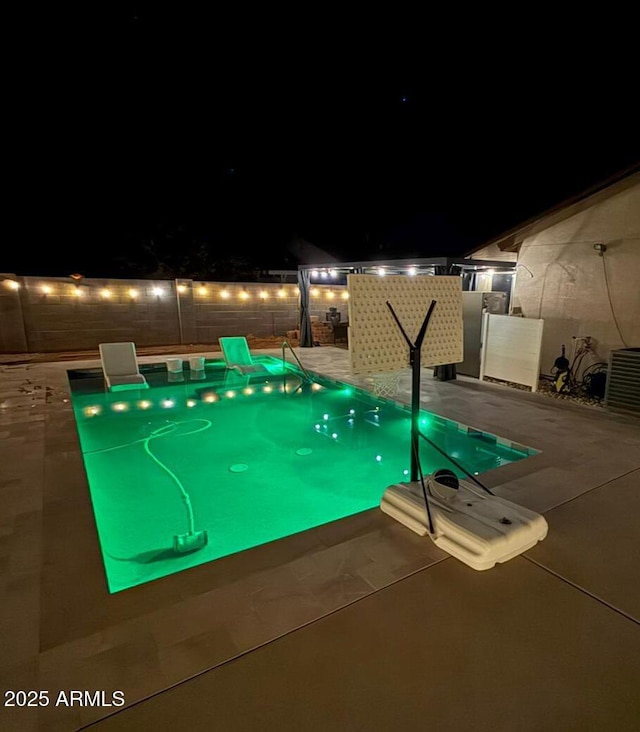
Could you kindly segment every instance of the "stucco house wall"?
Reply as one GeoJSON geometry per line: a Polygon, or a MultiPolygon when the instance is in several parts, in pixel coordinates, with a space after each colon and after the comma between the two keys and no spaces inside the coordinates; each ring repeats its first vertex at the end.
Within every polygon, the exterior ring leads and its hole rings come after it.
{"type": "Polygon", "coordinates": [[[541,371],[549,374],[564,343],[569,357],[573,349],[572,336],[591,336],[594,340],[597,360],[608,361],[610,350],[640,346],[640,176],[636,183],[606,198],[598,195],[592,204],[554,224],[545,226],[544,219],[529,231],[519,245],[518,262],[512,300],[512,310],[519,309],[525,318],[544,318],[544,333],[541,371]],[[606,250],[602,255],[593,247],[597,244],[605,244],[606,250]]]}

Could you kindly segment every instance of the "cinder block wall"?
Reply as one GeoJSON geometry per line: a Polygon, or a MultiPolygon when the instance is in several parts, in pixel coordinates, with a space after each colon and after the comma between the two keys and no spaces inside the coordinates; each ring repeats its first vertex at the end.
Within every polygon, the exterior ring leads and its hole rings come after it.
{"type": "Polygon", "coordinates": [[[27,352],[27,340],[24,325],[19,290],[13,289],[14,286],[19,286],[15,275],[8,273],[2,273],[0,277],[1,282],[0,289],[0,352],[9,353],[16,352],[27,352]]]}
{"type": "MultiPolygon", "coordinates": [[[[299,292],[297,284],[196,282],[189,280],[84,279],[76,283],[69,278],[4,276],[0,300],[0,351],[5,353],[26,352],[50,352],[93,349],[101,342],[130,340],[141,346],[198,343],[215,343],[219,337],[233,335],[282,336],[299,325],[299,292]],[[18,290],[12,287],[10,282],[18,282],[18,290]]],[[[323,322],[329,307],[337,307],[343,320],[347,320],[346,286],[323,286],[312,287],[309,312],[323,322]]]]}
{"type": "Polygon", "coordinates": [[[201,343],[216,342],[220,336],[251,335],[260,337],[285,335],[286,331],[296,327],[299,319],[299,291],[297,285],[289,284],[280,285],[271,283],[227,283],[206,282],[194,283],[190,290],[192,317],[195,330],[195,342],[201,343]]]}

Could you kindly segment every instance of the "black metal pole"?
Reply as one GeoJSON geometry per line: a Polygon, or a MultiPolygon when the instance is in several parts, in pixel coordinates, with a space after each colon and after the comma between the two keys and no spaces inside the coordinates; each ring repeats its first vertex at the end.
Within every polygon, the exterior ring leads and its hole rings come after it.
{"type": "Polygon", "coordinates": [[[420,394],[420,375],[421,364],[420,349],[413,347],[411,351],[412,381],[411,420],[411,481],[418,481],[419,430],[420,394]]]}
{"type": "Polygon", "coordinates": [[[432,300],[417,337],[415,344],[410,341],[390,302],[386,303],[403,336],[409,347],[409,362],[412,368],[411,422],[411,481],[418,481],[419,429],[420,393],[421,359],[421,348],[436,301],[432,300]]]}
{"type": "Polygon", "coordinates": [[[411,360],[412,366],[412,406],[411,443],[412,445],[411,480],[415,482],[418,478],[419,437],[420,435],[419,426],[420,400],[421,356],[421,348],[432,313],[436,304],[436,300],[432,300],[417,337],[413,351],[411,360]]]}

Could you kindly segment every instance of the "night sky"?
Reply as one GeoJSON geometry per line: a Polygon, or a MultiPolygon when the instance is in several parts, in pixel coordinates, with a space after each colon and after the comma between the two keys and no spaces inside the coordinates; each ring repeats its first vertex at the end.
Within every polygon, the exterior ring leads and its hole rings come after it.
{"type": "Polygon", "coordinates": [[[461,254],[530,217],[640,161],[637,114],[633,102],[638,78],[629,22],[620,17],[610,29],[602,18],[576,32],[574,21],[528,17],[499,20],[454,9],[450,15],[386,9],[358,18],[343,6],[211,8],[197,11],[182,4],[104,3],[60,12],[22,8],[10,33],[16,49],[9,91],[11,134],[6,136],[10,190],[8,202],[12,246],[2,248],[0,271],[33,274],[104,276],[151,275],[210,277],[253,266],[296,269],[291,242],[306,240],[330,257],[345,260],[461,254]]]}

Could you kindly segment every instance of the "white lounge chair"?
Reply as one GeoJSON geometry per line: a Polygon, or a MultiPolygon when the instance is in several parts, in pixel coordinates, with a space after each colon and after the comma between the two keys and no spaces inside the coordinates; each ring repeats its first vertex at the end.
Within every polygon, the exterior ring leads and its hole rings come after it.
{"type": "Polygon", "coordinates": [[[148,388],[149,386],[144,376],[140,373],[138,365],[135,346],[134,342],[99,343],[100,357],[106,386],[111,391],[148,388]]]}
{"type": "Polygon", "coordinates": [[[266,373],[270,373],[264,364],[254,362],[246,338],[242,336],[238,337],[219,337],[218,339],[226,365],[229,369],[235,369],[244,375],[266,373]]]}

